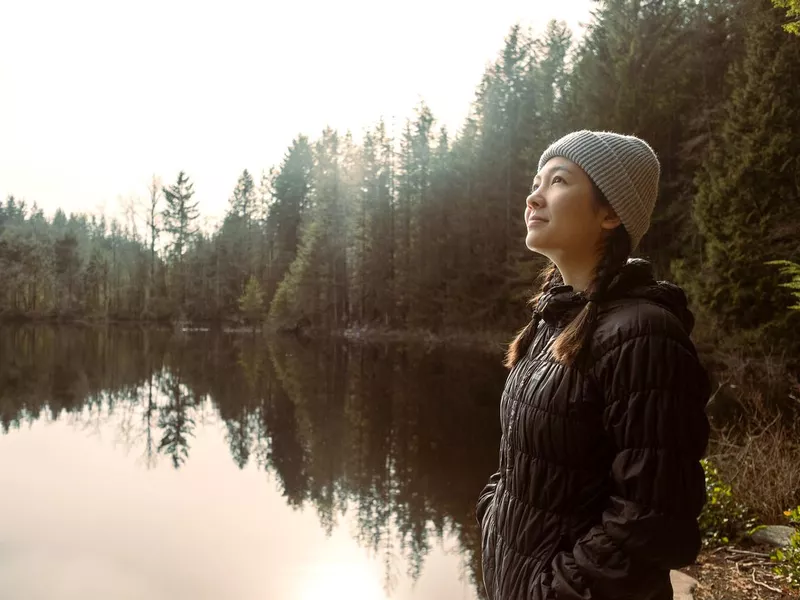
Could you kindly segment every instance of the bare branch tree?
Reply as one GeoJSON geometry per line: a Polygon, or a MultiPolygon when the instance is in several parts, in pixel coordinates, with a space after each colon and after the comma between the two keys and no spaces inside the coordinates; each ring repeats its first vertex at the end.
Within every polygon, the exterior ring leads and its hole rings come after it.
{"type": "Polygon", "coordinates": [[[147,208],[146,223],[149,240],[150,257],[146,290],[145,295],[145,311],[149,310],[153,284],[155,276],[155,267],[156,243],[160,229],[161,211],[159,207],[162,196],[162,184],[161,179],[154,174],[148,187],[149,197],[149,204],[147,208]]]}

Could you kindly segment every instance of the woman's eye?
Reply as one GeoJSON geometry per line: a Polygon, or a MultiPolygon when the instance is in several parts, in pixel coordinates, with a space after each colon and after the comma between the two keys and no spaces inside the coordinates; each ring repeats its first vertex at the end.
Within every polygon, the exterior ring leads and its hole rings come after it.
{"type": "MultiPolygon", "coordinates": [[[[558,176],[554,176],[552,180],[552,183],[554,183],[558,180],[562,182],[565,182],[562,177],[558,176]]],[[[535,192],[538,188],[540,184],[533,184],[532,188],[531,189],[531,193],[535,192]]]]}

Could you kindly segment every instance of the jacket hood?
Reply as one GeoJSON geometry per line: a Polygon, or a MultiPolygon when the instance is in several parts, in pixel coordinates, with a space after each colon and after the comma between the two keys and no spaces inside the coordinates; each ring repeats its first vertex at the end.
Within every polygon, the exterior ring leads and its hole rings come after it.
{"type": "MultiPolygon", "coordinates": [[[[610,284],[608,291],[602,301],[607,302],[629,298],[643,299],[659,304],[676,316],[682,324],[687,334],[691,334],[694,324],[694,317],[688,306],[687,298],[683,290],[675,284],[665,281],[655,281],[651,263],[642,259],[635,258],[629,260],[610,284]]],[[[588,301],[585,292],[574,292],[572,286],[561,284],[553,287],[542,295],[535,309],[545,321],[552,325],[566,325],[588,301]]]]}

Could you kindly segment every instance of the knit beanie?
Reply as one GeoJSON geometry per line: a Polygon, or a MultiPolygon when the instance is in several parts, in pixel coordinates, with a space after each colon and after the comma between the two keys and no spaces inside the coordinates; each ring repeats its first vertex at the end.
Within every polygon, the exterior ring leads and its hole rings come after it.
{"type": "Polygon", "coordinates": [[[652,212],[657,198],[660,164],[654,151],[646,142],[636,137],[609,132],[581,130],[568,134],[551,144],[541,156],[538,165],[539,172],[548,160],[556,156],[564,157],[581,167],[603,193],[620,219],[631,239],[631,250],[635,249],[648,229],[652,212]]]}

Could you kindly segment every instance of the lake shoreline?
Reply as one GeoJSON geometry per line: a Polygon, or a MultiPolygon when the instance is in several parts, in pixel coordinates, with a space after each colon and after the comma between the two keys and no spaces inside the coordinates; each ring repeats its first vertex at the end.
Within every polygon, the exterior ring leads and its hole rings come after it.
{"type": "MultiPolygon", "coordinates": [[[[452,329],[437,331],[421,328],[411,328],[401,329],[367,325],[328,330],[313,328],[289,329],[271,326],[255,327],[255,333],[259,335],[272,334],[318,339],[327,338],[344,340],[351,343],[376,344],[404,343],[409,344],[420,344],[431,347],[448,346],[485,351],[494,354],[503,354],[514,335],[514,331],[452,329]]],[[[237,322],[221,320],[176,322],[167,320],[101,318],[45,315],[0,315],[0,325],[38,325],[92,327],[145,327],[163,330],[170,329],[180,332],[189,332],[197,330],[217,330],[225,333],[252,334],[254,328],[237,322]]]]}
{"type": "Polygon", "coordinates": [[[367,343],[418,343],[430,346],[439,346],[443,345],[481,350],[499,354],[504,353],[506,348],[512,337],[513,332],[490,330],[481,331],[459,330],[447,330],[439,332],[423,329],[396,329],[373,327],[352,327],[340,330],[335,330],[328,333],[331,337],[340,337],[352,342],[367,343]]]}

